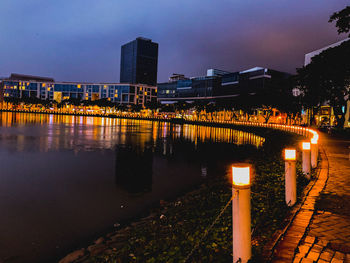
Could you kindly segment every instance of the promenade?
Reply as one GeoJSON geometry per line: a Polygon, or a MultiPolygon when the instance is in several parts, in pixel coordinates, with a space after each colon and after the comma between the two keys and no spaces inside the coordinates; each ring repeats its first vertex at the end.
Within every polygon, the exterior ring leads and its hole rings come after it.
{"type": "Polygon", "coordinates": [[[294,219],[281,240],[276,247],[273,262],[313,263],[311,262],[327,263],[350,262],[350,139],[346,138],[336,138],[328,135],[322,134],[321,139],[322,146],[321,151],[322,160],[319,176],[299,210],[294,219]]]}

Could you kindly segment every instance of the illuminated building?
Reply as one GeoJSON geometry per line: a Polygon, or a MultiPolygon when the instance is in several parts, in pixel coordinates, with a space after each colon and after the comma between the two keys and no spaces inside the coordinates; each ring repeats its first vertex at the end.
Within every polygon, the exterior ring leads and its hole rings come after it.
{"type": "Polygon", "coordinates": [[[236,97],[241,95],[248,96],[256,96],[273,94],[280,88],[281,82],[290,76],[290,74],[266,68],[258,67],[239,72],[229,72],[216,69],[208,69],[206,76],[176,79],[171,77],[169,82],[161,83],[158,84],[158,100],[163,104],[169,104],[181,101],[192,102],[196,101],[211,102],[220,102],[224,103],[232,101],[236,97]]]}
{"type": "Polygon", "coordinates": [[[157,87],[142,84],[112,83],[95,83],[73,82],[55,82],[54,79],[26,75],[12,74],[9,78],[0,80],[0,88],[4,97],[15,98],[35,98],[43,100],[54,100],[58,102],[69,99],[88,100],[92,101],[101,99],[105,99],[118,104],[131,104],[144,106],[148,102],[156,101],[157,97],[157,87]]]}

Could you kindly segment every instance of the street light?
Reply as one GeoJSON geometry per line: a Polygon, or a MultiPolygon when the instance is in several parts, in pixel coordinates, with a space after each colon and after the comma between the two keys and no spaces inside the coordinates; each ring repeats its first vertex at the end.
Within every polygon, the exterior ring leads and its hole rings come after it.
{"type": "Polygon", "coordinates": [[[310,161],[311,157],[310,154],[311,146],[310,142],[302,142],[302,166],[303,172],[310,181],[311,177],[311,159],[310,161]]]}
{"type": "Polygon", "coordinates": [[[232,179],[233,187],[232,192],[233,196],[232,203],[232,217],[233,223],[232,227],[233,231],[233,262],[240,262],[244,263],[248,262],[251,257],[251,226],[250,191],[250,165],[233,165],[232,168],[232,179]]]}
{"type": "Polygon", "coordinates": [[[232,176],[233,186],[237,188],[237,187],[241,188],[242,187],[250,187],[250,168],[249,166],[245,167],[242,167],[232,166],[232,176]]]}
{"type": "Polygon", "coordinates": [[[287,205],[289,206],[293,206],[296,202],[297,191],[296,190],[296,150],[294,149],[285,149],[285,200],[287,205]]]}
{"type": "Polygon", "coordinates": [[[314,137],[311,140],[311,166],[312,168],[316,168],[317,167],[318,151],[318,138],[314,137]]]}

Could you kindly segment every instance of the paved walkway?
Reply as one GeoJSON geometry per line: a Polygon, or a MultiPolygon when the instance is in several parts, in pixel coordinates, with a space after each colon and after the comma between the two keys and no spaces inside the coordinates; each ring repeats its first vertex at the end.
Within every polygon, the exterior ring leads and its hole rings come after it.
{"type": "Polygon", "coordinates": [[[320,137],[324,151],[319,177],[293,221],[286,232],[286,234],[276,247],[273,262],[281,262],[310,263],[314,262],[325,263],[350,262],[350,140],[337,139],[324,135],[320,137]]]}

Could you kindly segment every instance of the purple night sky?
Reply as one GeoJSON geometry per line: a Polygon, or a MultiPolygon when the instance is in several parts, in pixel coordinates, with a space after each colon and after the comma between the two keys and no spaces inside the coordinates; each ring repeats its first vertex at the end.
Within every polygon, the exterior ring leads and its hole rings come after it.
{"type": "Polygon", "coordinates": [[[237,71],[256,66],[267,67],[287,72],[294,73],[296,68],[303,66],[304,54],[345,38],[347,35],[338,35],[334,24],[328,23],[329,16],[334,12],[342,9],[349,4],[348,0],[296,0],[292,1],[270,0],[249,0],[245,1],[221,0],[137,0],[122,1],[118,0],[0,0],[1,15],[0,32],[0,76],[7,77],[11,72],[52,77],[62,81],[74,81],[119,82],[120,58],[120,46],[140,36],[150,38],[159,44],[158,82],[166,81],[173,72],[182,73],[188,76],[204,75],[207,68],[217,68],[230,71],[237,71]]]}

